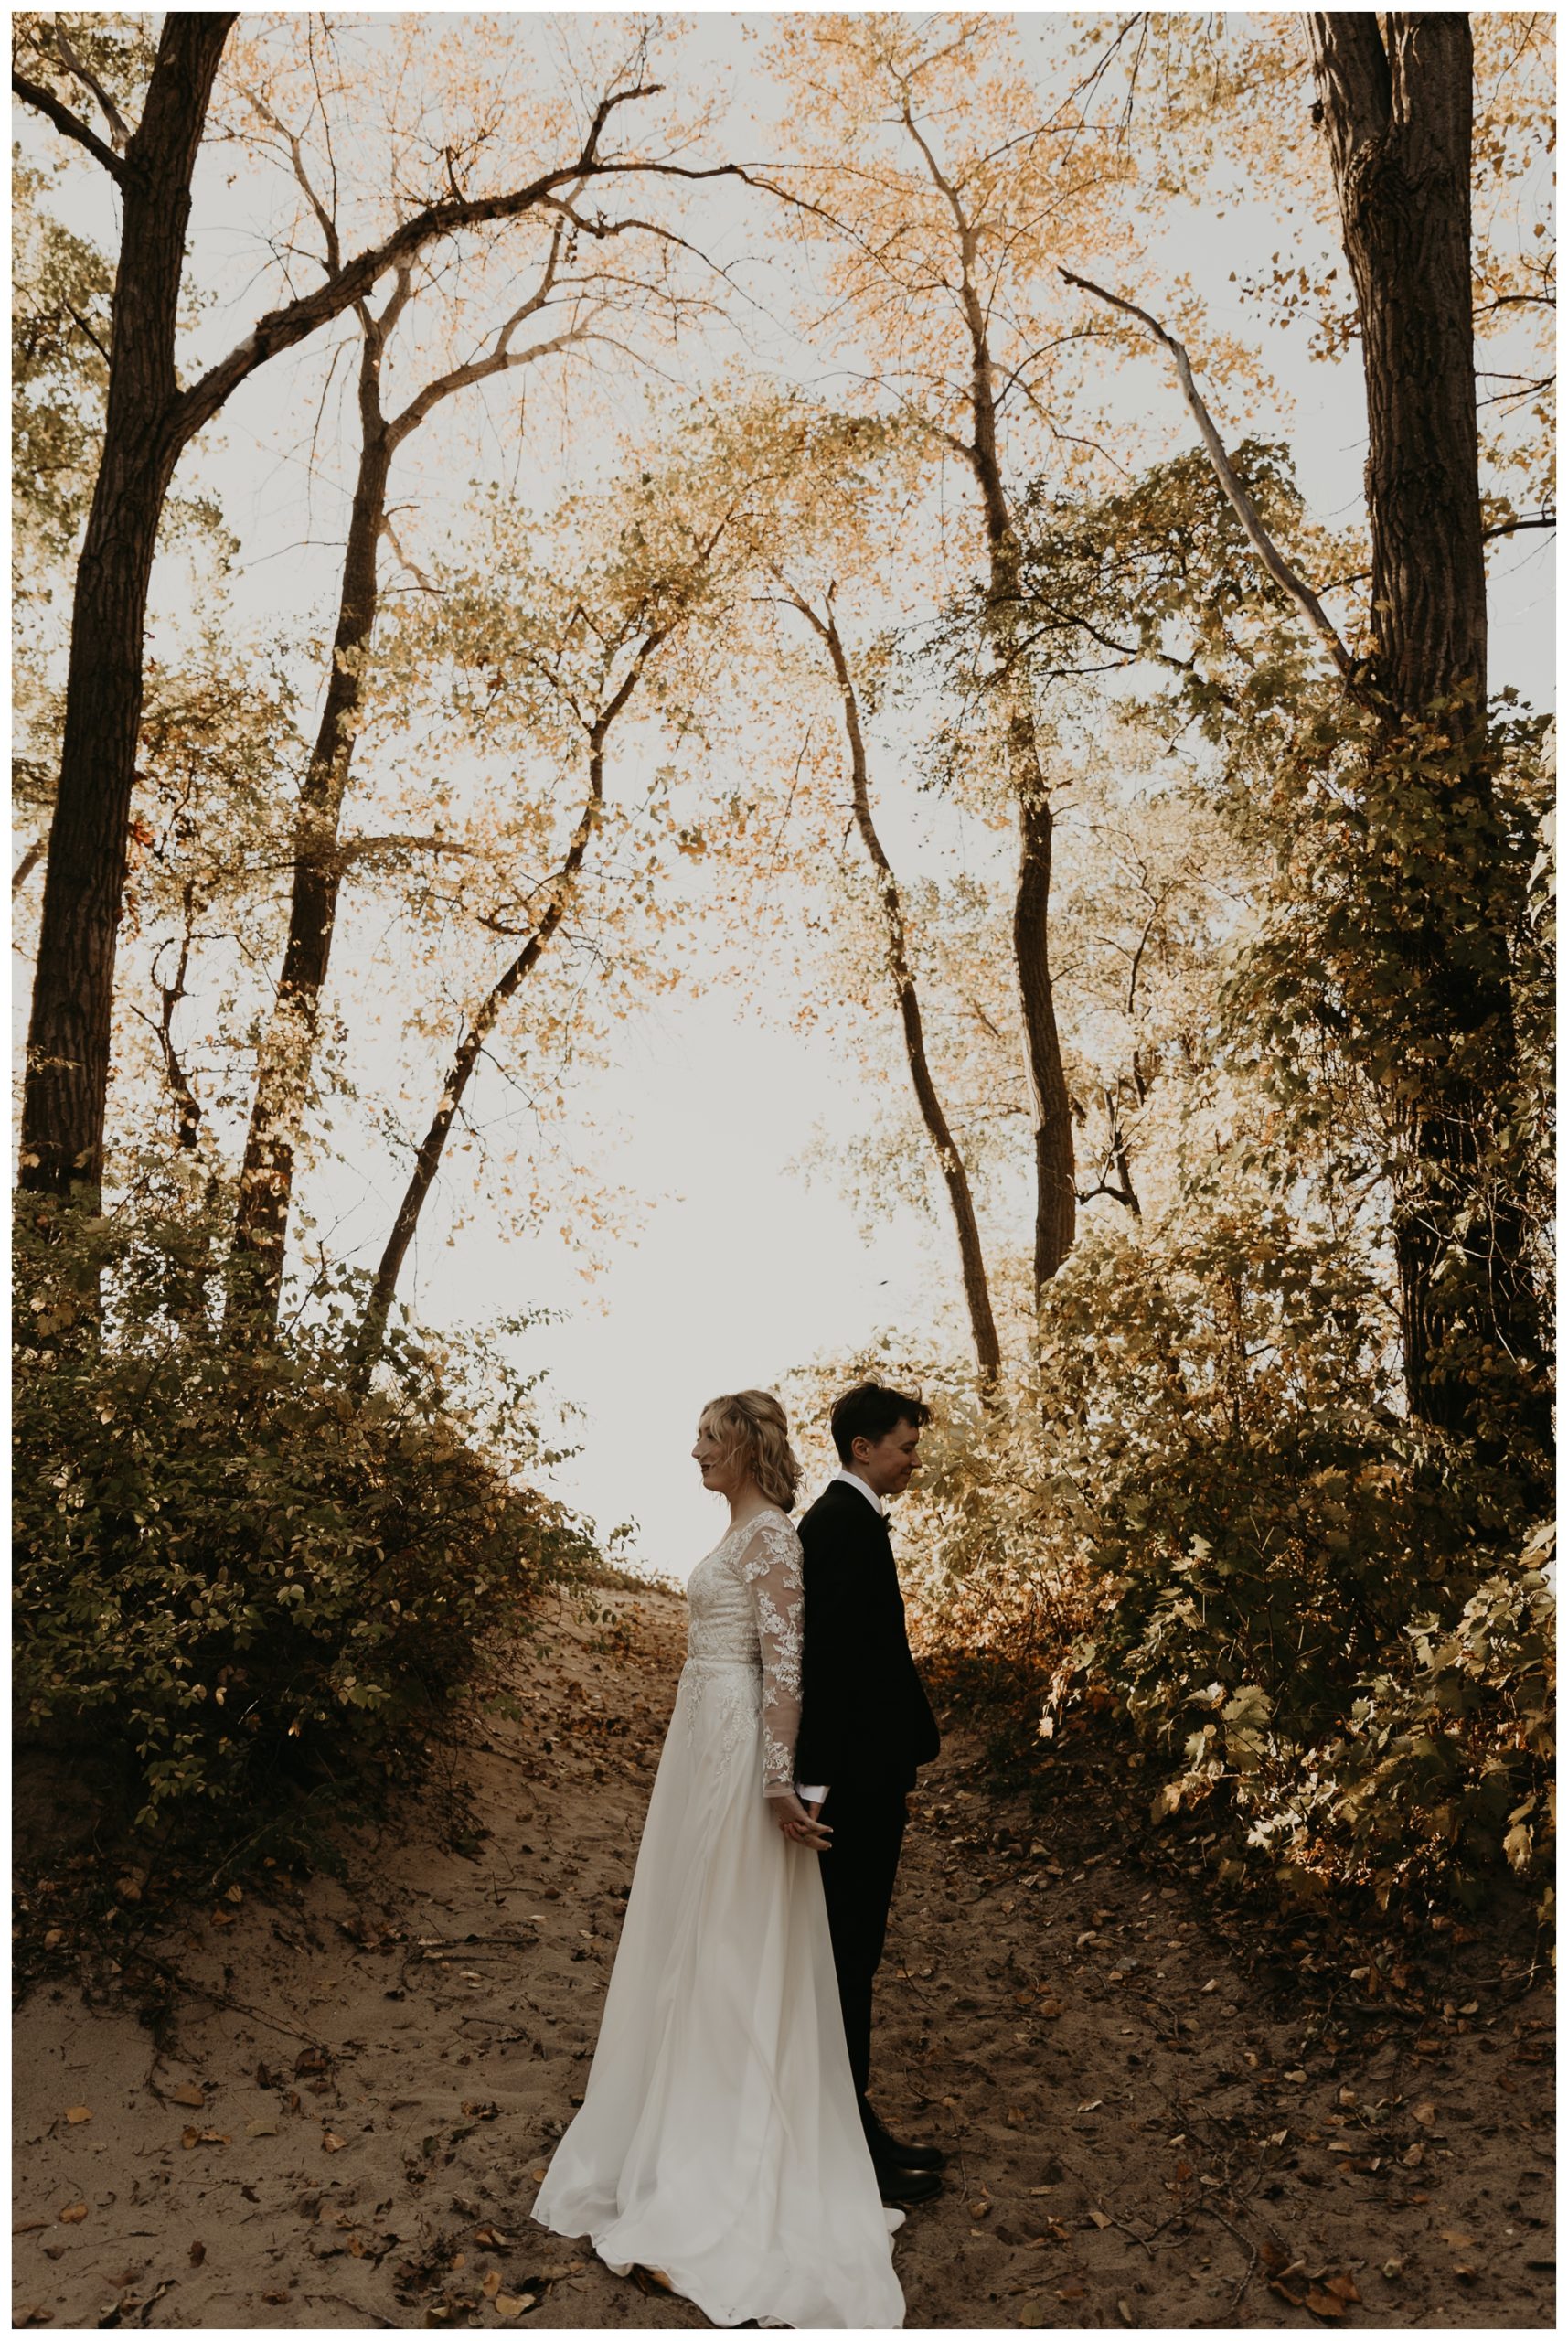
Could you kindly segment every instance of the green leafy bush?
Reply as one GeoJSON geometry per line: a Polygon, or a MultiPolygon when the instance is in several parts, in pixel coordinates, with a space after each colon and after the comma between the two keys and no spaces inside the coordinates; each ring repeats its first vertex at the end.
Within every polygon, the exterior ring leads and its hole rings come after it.
{"type": "Polygon", "coordinates": [[[251,1812],[356,1757],[394,1765],[473,1670],[489,1630],[521,1619],[541,1583],[591,1566],[593,1548],[568,1514],[525,1485],[519,1473],[546,1460],[523,1384],[404,1337],[394,1344],[387,1385],[361,1399],[348,1387],[344,1317],[329,1303],[275,1349],[227,1347],[207,1314],[212,1231],[176,1217],[63,1222],[30,1209],[18,1238],[19,1328],[15,1390],[16,1550],[16,1719],[22,1735],[83,1731],[123,1752],[138,1827],[189,1822],[225,1807],[251,1812]]]}
{"type": "Polygon", "coordinates": [[[1039,1370],[988,1410],[936,1374],[923,1378],[939,1415],[925,1437],[912,1587],[926,1644],[985,1675],[995,1752],[1018,1756],[1034,1733],[1048,1742],[1073,1703],[1112,1704],[1129,1719],[1152,1769],[1154,1818],[1211,1802],[1239,1858],[1270,1861],[1288,1885],[1351,1878],[1385,1898],[1395,1887],[1472,1891],[1485,1875],[1539,1868],[1546,1829],[1550,1598],[1540,1544],[1506,1502],[1509,1480],[1403,1416],[1393,1389],[1388,1312],[1371,1267],[1330,1230],[1303,1230],[1278,1203],[1206,1195],[1156,1233],[1093,1232],[1053,1281],[1042,1317],[1039,1370]]]}

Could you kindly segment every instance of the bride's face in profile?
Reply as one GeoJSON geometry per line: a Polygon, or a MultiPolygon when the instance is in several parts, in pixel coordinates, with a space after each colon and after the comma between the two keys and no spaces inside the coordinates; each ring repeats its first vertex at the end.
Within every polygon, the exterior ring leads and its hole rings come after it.
{"type": "Polygon", "coordinates": [[[726,1445],[705,1417],[699,1421],[692,1454],[699,1466],[703,1487],[709,1491],[720,1494],[732,1502],[747,1484],[749,1474],[743,1454],[726,1455],[726,1445]]]}

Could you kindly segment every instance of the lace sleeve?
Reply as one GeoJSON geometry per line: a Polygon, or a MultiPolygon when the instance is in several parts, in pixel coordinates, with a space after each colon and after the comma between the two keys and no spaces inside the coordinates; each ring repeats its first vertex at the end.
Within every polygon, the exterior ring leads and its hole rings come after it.
{"type": "Polygon", "coordinates": [[[764,1795],[773,1797],[793,1793],[794,1752],[801,1709],[804,1595],[800,1542],[792,1524],[780,1514],[763,1514],[736,1563],[750,1589],[762,1653],[764,1795]]]}

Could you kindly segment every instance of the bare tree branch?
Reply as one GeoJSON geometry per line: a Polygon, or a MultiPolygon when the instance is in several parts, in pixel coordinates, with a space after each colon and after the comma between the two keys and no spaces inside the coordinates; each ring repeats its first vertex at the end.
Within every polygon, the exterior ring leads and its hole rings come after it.
{"type": "Polygon", "coordinates": [[[693,166],[667,162],[599,161],[598,142],[609,115],[619,105],[656,94],[661,85],[649,83],[613,91],[601,101],[581,151],[569,163],[507,193],[480,198],[447,198],[430,204],[403,221],[388,236],[347,262],[311,292],[260,318],[249,336],[185,391],[173,409],[168,428],[180,446],[208,422],[253,371],[361,300],[388,271],[408,263],[435,240],[474,227],[518,219],[586,179],[636,176],[672,178],[693,183],[726,179],[758,185],[740,165],[693,166]]]}
{"type": "Polygon", "coordinates": [[[12,80],[14,92],[51,122],[62,134],[85,148],[118,183],[123,184],[129,171],[125,161],[50,91],[13,69],[12,80]]]}
{"type": "Polygon", "coordinates": [[[63,64],[96,100],[108,123],[113,148],[119,154],[128,145],[132,133],[118,108],[101,81],[70,46],[59,18],[54,18],[48,27],[51,43],[63,64]]]}
{"type": "Polygon", "coordinates": [[[1363,696],[1358,664],[1313,591],[1279,552],[1232,463],[1195,383],[1186,348],[1146,310],[1062,267],[1058,271],[1066,282],[1141,322],[1172,357],[1185,399],[1196,421],[1215,475],[1267,573],[1297,606],[1328,650],[1343,679],[1355,696],[1363,696]]]}
{"type": "Polygon", "coordinates": [[[1540,529],[1554,529],[1557,524],[1554,511],[1530,515],[1518,516],[1495,522],[1482,529],[1483,541],[1524,530],[1540,529]]]}

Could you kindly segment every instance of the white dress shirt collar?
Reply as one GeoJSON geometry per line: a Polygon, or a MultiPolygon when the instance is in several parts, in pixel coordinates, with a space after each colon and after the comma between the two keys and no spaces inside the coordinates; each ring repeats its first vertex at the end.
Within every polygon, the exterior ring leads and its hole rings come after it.
{"type": "Polygon", "coordinates": [[[832,1481],[841,1481],[857,1490],[873,1507],[880,1516],[886,1517],[886,1509],[883,1498],[866,1482],[852,1471],[840,1468],[833,1475],[832,1481]]]}

